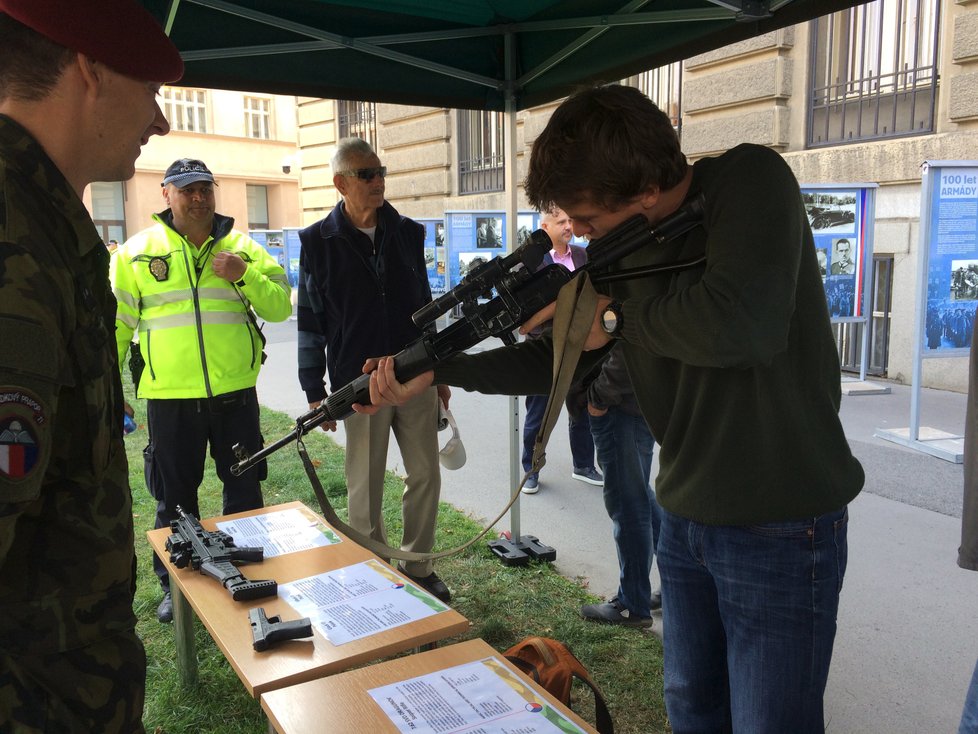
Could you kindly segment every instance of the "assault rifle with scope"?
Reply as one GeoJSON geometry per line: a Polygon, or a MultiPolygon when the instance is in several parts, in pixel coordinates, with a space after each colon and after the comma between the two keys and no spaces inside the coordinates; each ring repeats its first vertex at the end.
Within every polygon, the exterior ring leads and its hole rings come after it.
{"type": "MultiPolygon", "coordinates": [[[[683,270],[700,264],[704,258],[627,270],[605,275],[598,275],[602,270],[643,247],[659,245],[688,231],[700,223],[703,215],[703,196],[698,194],[652,229],[640,213],[628,219],[605,236],[590,242],[587,247],[588,263],[572,272],[557,263],[536,270],[553,245],[544,230],[535,230],[526,242],[511,254],[494,258],[470,271],[457,286],[414,313],[411,318],[418,327],[424,328],[456,305],[460,305],[464,317],[438,332],[426,333],[394,356],[395,375],[399,381],[405,382],[490,336],[498,337],[506,344],[516,343],[514,331],[534,314],[555,300],[561,288],[581,272],[590,271],[596,284],[664,272],[683,270]]],[[[267,457],[325,422],[341,420],[353,414],[353,404],[369,404],[369,375],[363,374],[328,396],[322,405],[298,417],[294,431],[250,456],[239,444],[233,448],[239,461],[230,467],[232,474],[239,475],[267,457]]]]}

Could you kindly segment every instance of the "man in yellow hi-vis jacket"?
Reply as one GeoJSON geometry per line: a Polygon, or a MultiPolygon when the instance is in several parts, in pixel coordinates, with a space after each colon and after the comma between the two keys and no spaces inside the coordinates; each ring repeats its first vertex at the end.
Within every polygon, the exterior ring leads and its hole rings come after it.
{"type": "MultiPolygon", "coordinates": [[[[136,329],[145,366],[138,381],[137,396],[147,398],[148,444],[144,451],[146,483],[157,504],[155,528],[166,527],[176,516],[177,505],[199,517],[197,489],[201,481],[208,442],[223,488],[223,514],[262,507],[261,482],[266,472],[264,464],[236,478],[228,471],[235,460],[231,447],[239,442],[251,453],[262,447],[255,385],[263,357],[261,336],[255,316],[270,321],[283,321],[291,315],[290,289],[284,269],[255,241],[233,228],[234,219],[215,213],[214,177],[201,160],[179,159],[167,169],[161,187],[168,209],[154,216],[155,224],[132,237],[113,254],[110,276],[118,303],[116,336],[121,365],[136,329]]],[[[165,594],[157,613],[161,623],[173,620],[168,574],[156,557],[153,564],[165,594]]]]}

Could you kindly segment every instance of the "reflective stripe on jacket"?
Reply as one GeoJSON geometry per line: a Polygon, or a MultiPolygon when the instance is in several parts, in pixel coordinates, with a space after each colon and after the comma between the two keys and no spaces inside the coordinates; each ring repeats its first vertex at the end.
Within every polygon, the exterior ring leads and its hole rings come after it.
{"type": "Polygon", "coordinates": [[[189,398],[208,397],[255,386],[261,363],[261,338],[248,313],[248,304],[265,321],[283,321],[291,315],[291,292],[284,270],[257,242],[233,228],[233,219],[215,214],[215,234],[198,248],[168,225],[169,211],[155,216],[156,224],[132,237],[113,254],[110,276],[117,303],[116,338],[121,366],[136,328],[145,365],[137,396],[147,398],[189,398]],[[248,265],[239,287],[217,276],[212,269],[213,256],[223,250],[239,255],[248,265]]]}

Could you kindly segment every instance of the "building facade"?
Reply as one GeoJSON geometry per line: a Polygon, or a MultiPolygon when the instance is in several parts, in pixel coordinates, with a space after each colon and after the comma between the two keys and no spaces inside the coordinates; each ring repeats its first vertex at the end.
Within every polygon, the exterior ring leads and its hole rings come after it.
{"type": "Polygon", "coordinates": [[[135,176],[127,182],[95,183],[86,190],[84,199],[106,243],[115,238],[119,243],[151,224],[151,215],[166,208],[161,193],[161,183],[165,169],[178,158],[201,158],[216,177],[216,211],[234,218],[237,229],[279,229],[299,223],[299,171],[293,166],[297,150],[296,103],[295,97],[219,90],[164,87],[161,91],[160,105],[171,127],[169,135],[152,137],[137,160],[135,176]]]}
{"type": "MultiPolygon", "coordinates": [[[[878,185],[874,223],[873,308],[868,373],[908,383],[912,375],[922,163],[928,160],[972,160],[978,158],[978,0],[876,0],[846,11],[744,41],[625,81],[641,88],[672,116],[690,160],[715,155],[744,141],[766,145],[783,155],[803,185],[864,183],[878,185]]],[[[305,226],[325,216],[340,198],[333,186],[330,159],[340,138],[355,134],[370,140],[388,168],[387,197],[403,213],[418,219],[441,218],[446,211],[506,210],[510,197],[505,189],[513,173],[505,171],[503,116],[498,113],[300,98],[296,101],[294,137],[299,151],[289,151],[288,122],[278,121],[281,146],[264,158],[238,138],[228,142],[223,181],[267,186],[269,227],[305,226]],[[286,200],[299,170],[298,202],[293,216],[286,200]],[[293,164],[286,175],[280,165],[290,155],[293,164]]],[[[197,155],[178,132],[147,145],[135,182],[138,216],[144,219],[151,181],[157,187],[159,173],[173,157],[197,155]]],[[[924,360],[922,386],[962,391],[967,390],[967,359],[941,358],[924,360]]],[[[529,147],[545,125],[555,104],[516,114],[516,181],[523,180],[529,147]]],[[[839,324],[837,330],[843,367],[858,372],[862,324],[839,324]]],[[[521,191],[516,191],[519,209],[527,208],[521,191]]]]}

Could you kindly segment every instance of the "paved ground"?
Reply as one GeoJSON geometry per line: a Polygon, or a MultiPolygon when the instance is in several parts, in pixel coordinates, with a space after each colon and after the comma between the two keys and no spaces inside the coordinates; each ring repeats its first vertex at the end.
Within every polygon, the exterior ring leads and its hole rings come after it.
{"type": "MultiPolygon", "coordinates": [[[[891,394],[844,397],[841,414],[853,451],[867,470],[866,488],[850,507],[849,562],[842,599],[838,634],[826,698],[827,731],[837,734],[918,734],[956,731],[964,695],[978,652],[978,575],[958,569],[955,562],[960,533],[962,467],[874,437],[875,429],[909,426],[911,388],[891,384],[891,394]]],[[[594,593],[611,596],[617,587],[617,563],[600,489],[571,479],[571,465],[563,417],[553,433],[539,493],[520,501],[520,530],[557,549],[556,567],[566,576],[586,579],[594,593]]],[[[443,474],[443,499],[482,521],[495,517],[509,496],[513,400],[456,391],[452,405],[469,458],[465,468],[443,474]]],[[[296,380],[294,322],[267,326],[269,358],[258,386],[262,404],[295,415],[307,409],[296,380]]],[[[924,389],[920,402],[920,425],[960,434],[963,430],[965,395],[924,389]]],[[[388,467],[399,472],[402,464],[393,443],[388,467]]],[[[498,529],[510,528],[510,518],[505,518],[498,529]]]]}

